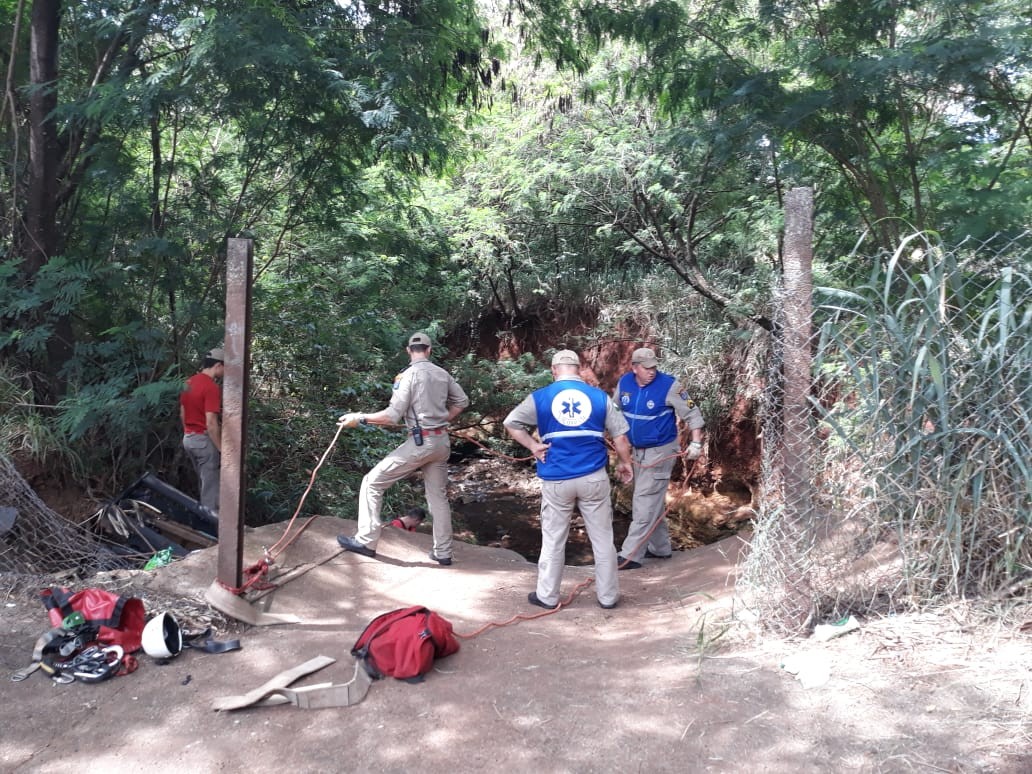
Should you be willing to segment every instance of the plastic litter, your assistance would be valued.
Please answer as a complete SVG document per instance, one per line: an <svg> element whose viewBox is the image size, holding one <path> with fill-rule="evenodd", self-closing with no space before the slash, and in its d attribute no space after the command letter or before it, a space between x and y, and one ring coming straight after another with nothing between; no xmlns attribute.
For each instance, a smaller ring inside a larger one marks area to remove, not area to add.
<svg viewBox="0 0 1032 774"><path fill-rule="evenodd" d="M829 624L821 624L816 626L812 638L817 641L827 641L851 632L860 628L859 624L855 618L851 615L847 615L839 620Z"/></svg>
<svg viewBox="0 0 1032 774"><path fill-rule="evenodd" d="M794 675L805 689L820 687L829 681L831 672L830 661L827 655L823 653L806 652L793 654L785 658L780 665L783 670L790 674Z"/></svg>
<svg viewBox="0 0 1032 774"><path fill-rule="evenodd" d="M151 570L168 565L173 561L173 552L172 547L166 547L153 555L146 563L143 568L145 570Z"/></svg>

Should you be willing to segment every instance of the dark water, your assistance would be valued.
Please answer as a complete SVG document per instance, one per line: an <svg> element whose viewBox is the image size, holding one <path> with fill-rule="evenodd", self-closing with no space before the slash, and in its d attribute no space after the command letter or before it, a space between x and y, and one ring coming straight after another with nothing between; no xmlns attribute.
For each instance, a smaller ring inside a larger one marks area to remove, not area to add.
<svg viewBox="0 0 1032 774"><path fill-rule="evenodd" d="M507 494L494 496L479 502L453 504L453 526L457 537L478 545L492 545L506 548L522 555L529 561L536 562L539 556L541 540L539 521L539 501ZM581 518L574 514L567 543L566 564L573 566L593 564L591 546ZM620 545L626 535L629 521L624 514L617 513L614 518L614 535L616 546Z"/></svg>

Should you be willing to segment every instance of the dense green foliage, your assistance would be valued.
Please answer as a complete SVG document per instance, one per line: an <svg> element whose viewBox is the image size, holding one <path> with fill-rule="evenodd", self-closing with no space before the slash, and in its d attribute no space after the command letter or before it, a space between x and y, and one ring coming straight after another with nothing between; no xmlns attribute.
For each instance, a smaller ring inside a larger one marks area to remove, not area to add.
<svg viewBox="0 0 1032 774"><path fill-rule="evenodd" d="M1032 44L1027 3L1005 0L782 2L523 0L496 9L463 0L340 1L40 0L0 3L0 33L11 83L0 110L3 171L0 200L0 381L6 414L0 429L11 448L54 453L111 494L149 465L180 481L175 394L203 351L222 340L226 236L255 239L251 494L264 517L289 515L342 410L372 410L386 403L408 331L428 328L442 345L492 313L512 330L571 307L599 310L598 328L583 343L646 333L670 355L715 427L735 396L747 391L742 355L775 325L771 297L780 273L783 193L798 184L817 188L817 267L822 284L843 289L867 282L873 260L915 230L935 232L944 244L1001 233L1018 238L1032 223ZM460 375L475 401L469 422L498 416L541 375L531 359L499 363L439 345L434 354ZM378 431L343 437L312 506L348 515L358 475L394 438ZM57 48L32 51L30 33L51 23ZM51 82L29 63L56 64Z"/></svg>
<svg viewBox="0 0 1032 774"><path fill-rule="evenodd" d="M307 414L320 401L328 416L369 388L373 375L355 380L352 373L390 367L405 331L440 318L455 292L437 282L452 264L446 242L424 215L406 207L406 192L418 176L441 168L460 127L456 105L475 110L491 74L485 32L472 6L460 1L405 3L156 2L110 3L100 1L28 8L7 3L0 20L16 90L6 95L3 132L7 189L0 212L8 246L0 266L0 344L8 377L27 386L50 426L83 451L109 491L134 475L134 469L176 447L176 393L204 350L222 341L225 237L252 236L256 245L255 365L257 373ZM30 174L28 156L25 99L40 90L53 94L57 109L47 115L59 168L54 186ZM58 81L30 84L30 29L48 9L60 30ZM53 232L42 257L36 232L22 227L41 198L53 212ZM28 427L33 399L15 407ZM317 373L312 394L293 383ZM425 282L435 289L434 301L418 291ZM388 376L378 372L376 386L381 395Z"/></svg>
<svg viewBox="0 0 1032 774"><path fill-rule="evenodd" d="M713 160L726 163L731 148L768 163L753 180L766 183L776 192L794 184L820 184L822 210L829 214L825 238L846 237L860 224L872 230L880 246L890 250L911 230L935 230L954 240L970 235L980 238L999 232L1018 233L1028 226L1030 129L1029 121L1030 29L1028 4L1015 1L868 2L799 0L746 3L661 1L642 6L636 3L572 2L526 2L545 18L565 18L580 51L591 50L610 32L637 43L638 61L613 72L627 93L642 94L664 115L677 122L690 118L715 148L725 150ZM568 59L569 41L557 47L553 35L543 33L533 39L542 49ZM591 60L583 55L574 60L584 68Z"/></svg>

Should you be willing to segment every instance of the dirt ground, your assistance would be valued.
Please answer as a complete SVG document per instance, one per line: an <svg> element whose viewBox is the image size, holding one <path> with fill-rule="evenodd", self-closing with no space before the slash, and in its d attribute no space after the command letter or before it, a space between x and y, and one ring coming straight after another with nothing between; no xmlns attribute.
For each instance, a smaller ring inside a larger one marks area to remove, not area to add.
<svg viewBox="0 0 1032 774"><path fill-rule="evenodd" d="M1032 772L1032 638L1027 630L976 625L965 611L860 621L860 629L826 642L762 638L734 593L735 571L746 544L737 537L620 573L622 600L615 610L599 609L590 584L552 615L526 604L536 567L507 549L458 544L451 569L428 561L429 535L386 529L376 560L338 551L335 535L354 532L354 523L320 516L281 555L276 569L293 577L255 606L302 617L299 624L253 627L227 619L204 602L204 593L216 575L217 547L158 570L124 572L97 582L143 598L149 614L170 610L190 629L214 622L220 639L240 637L243 649L215 656L190 649L163 666L141 652L137 672L97 684L56 685L39 672L23 682L0 681L0 770L7 772L242 772L275 767L288 771L471 772L500 769L517 772L910 772ZM349 649L366 623L381 612L414 604L425 604L452 621L458 634L470 635L491 622L513 622L464 639L459 653L438 662L426 681L416 686L390 679L373 683L364 701L350 708L306 710L287 705L217 712L211 707L218 698L247 693L281 671L323 654L337 661L294 685L348 681L354 672ZM47 626L42 607L28 590L0 587L0 666L8 673L27 665L35 639ZM284 524L247 531L245 565L282 537ZM571 594L591 577L590 567L567 567L563 593Z"/></svg>

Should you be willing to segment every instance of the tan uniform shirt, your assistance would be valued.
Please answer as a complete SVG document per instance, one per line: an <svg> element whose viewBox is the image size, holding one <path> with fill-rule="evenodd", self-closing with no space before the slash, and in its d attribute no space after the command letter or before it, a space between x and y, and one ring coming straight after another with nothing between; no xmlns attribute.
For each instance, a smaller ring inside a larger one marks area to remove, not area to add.
<svg viewBox="0 0 1032 774"><path fill-rule="evenodd" d="M679 418L687 422L689 429L702 429L705 425L704 419L698 407L689 397L687 391L679 382L675 381L671 386L666 397L666 404L672 407Z"/></svg>
<svg viewBox="0 0 1032 774"><path fill-rule="evenodd" d="M677 417L686 422L690 430L701 429L705 427L705 421L697 405L690 398L687 391L680 382L675 380L671 385L665 398L665 405L672 407ZM612 397L618 406L620 405L620 393L619 385L613 391Z"/></svg>
<svg viewBox="0 0 1032 774"><path fill-rule="evenodd" d="M461 387L446 370L427 360L420 360L414 362L395 378L393 395L387 408L393 422L397 424L403 420L405 425L410 428L414 426L417 416L419 425L426 431L447 426L449 410L456 406L468 406L469 399Z"/></svg>

